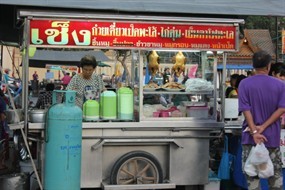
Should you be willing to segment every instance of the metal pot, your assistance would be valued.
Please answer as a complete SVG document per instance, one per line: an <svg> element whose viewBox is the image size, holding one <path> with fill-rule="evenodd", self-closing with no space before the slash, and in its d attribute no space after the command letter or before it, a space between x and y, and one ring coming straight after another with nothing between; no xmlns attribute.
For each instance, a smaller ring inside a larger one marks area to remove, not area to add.
<svg viewBox="0 0 285 190"><path fill-rule="evenodd" d="M29 121L32 123L44 123L45 121L46 114L47 110L43 109L32 109L34 110L30 110L28 113L29 117Z"/></svg>
<svg viewBox="0 0 285 190"><path fill-rule="evenodd" d="M7 110L5 111L6 115L6 120L8 124L12 124L17 123L16 119L15 112L14 110ZM24 119L23 109L16 109L16 111L19 117L20 121L23 121Z"/></svg>

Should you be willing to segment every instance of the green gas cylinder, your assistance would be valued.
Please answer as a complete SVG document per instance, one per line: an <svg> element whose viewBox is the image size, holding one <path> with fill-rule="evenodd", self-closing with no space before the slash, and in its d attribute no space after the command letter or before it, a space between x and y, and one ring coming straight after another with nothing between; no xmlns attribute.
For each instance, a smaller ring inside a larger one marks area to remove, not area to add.
<svg viewBox="0 0 285 190"><path fill-rule="evenodd" d="M133 97L133 93L132 89L131 89L127 87L121 87L118 91L118 119L125 120L132 120L133 118L134 109L133 106L134 101Z"/></svg>

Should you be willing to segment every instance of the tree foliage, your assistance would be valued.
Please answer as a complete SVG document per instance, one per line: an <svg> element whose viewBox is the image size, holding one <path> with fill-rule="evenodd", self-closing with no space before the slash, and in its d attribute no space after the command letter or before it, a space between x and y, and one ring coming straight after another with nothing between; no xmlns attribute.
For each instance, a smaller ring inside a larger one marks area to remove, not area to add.
<svg viewBox="0 0 285 190"><path fill-rule="evenodd" d="M119 61L124 69L125 74L126 78L126 81L125 82L128 87L130 84L131 79L130 78L130 73L127 67L126 61L127 57L131 56L131 51L129 50L116 50L116 60Z"/></svg>
<svg viewBox="0 0 285 190"><path fill-rule="evenodd" d="M251 16L247 17L245 24L246 28L251 29L257 29L258 26L258 29L266 29L273 27L274 21L272 17L255 16Z"/></svg>
<svg viewBox="0 0 285 190"><path fill-rule="evenodd" d="M280 30L285 27L285 18L279 17L278 19L277 17L278 35L276 32L276 17L260 16L248 16L245 20L245 27L243 28L250 29L268 29L273 40L280 38Z"/></svg>

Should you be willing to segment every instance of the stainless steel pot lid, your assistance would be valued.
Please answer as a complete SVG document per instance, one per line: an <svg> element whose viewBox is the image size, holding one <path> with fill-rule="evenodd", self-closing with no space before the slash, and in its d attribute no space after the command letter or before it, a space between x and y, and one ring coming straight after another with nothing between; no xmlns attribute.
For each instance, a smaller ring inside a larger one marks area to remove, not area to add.
<svg viewBox="0 0 285 190"><path fill-rule="evenodd" d="M48 111L45 109L32 109L34 110L30 110L29 113L45 113Z"/></svg>

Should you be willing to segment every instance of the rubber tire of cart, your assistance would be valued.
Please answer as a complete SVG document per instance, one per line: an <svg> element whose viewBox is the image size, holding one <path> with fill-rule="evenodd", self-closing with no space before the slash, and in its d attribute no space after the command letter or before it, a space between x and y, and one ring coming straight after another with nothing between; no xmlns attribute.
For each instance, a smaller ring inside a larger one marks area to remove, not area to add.
<svg viewBox="0 0 285 190"><path fill-rule="evenodd" d="M110 179L110 183L114 185L117 184L118 184L117 179L119 172L122 166L132 159L138 158L147 159L150 164L155 168L158 174L158 183L162 183L163 181L163 173L162 168L158 160L151 154L147 152L143 151L134 151L127 153L120 157L115 163L111 171Z"/></svg>

